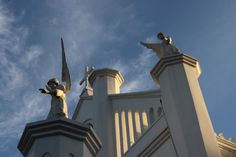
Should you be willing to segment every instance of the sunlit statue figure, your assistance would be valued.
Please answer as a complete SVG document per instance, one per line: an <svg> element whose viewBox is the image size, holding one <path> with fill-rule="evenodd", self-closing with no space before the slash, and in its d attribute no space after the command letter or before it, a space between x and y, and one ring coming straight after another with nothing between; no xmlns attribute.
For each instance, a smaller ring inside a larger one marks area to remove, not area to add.
<svg viewBox="0 0 236 157"><path fill-rule="evenodd" d="M41 88L39 89L41 93L48 94L50 94L52 98L51 101L51 106L50 111L47 117L47 119L56 119L62 117L68 118L68 112L66 100L66 93L70 91L71 87L71 83L69 70L67 66L65 55L63 40L61 38L62 54L62 81L65 82L66 82L66 86L65 86L58 81L57 79L53 78L49 80L46 86L46 88Z"/></svg>
<svg viewBox="0 0 236 157"><path fill-rule="evenodd" d="M47 84L45 89L38 89L42 92L40 93L49 94L50 94L52 98L51 101L51 108L49 113L47 117L47 119L55 119L60 117L64 117L68 118L68 114L67 107L66 98L65 93L66 95L66 90L64 86L65 85L60 84L58 80L54 78L52 79L50 79Z"/></svg>
<svg viewBox="0 0 236 157"><path fill-rule="evenodd" d="M163 42L161 43L146 43L141 41L140 43L144 46L149 49L152 49L155 53L156 51L157 56L160 58L172 55L179 54L180 54L180 53L179 49L175 47L172 43L172 38L169 36L164 36L161 32L157 34L157 38L161 40Z"/></svg>

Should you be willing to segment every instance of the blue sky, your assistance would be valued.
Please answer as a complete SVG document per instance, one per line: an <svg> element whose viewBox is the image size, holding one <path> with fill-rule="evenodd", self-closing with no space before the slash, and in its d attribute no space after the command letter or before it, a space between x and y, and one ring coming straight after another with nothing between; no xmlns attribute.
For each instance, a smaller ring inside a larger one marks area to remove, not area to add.
<svg viewBox="0 0 236 157"><path fill-rule="evenodd" d="M73 83L73 89L67 98L69 106L69 115L72 116L82 88L78 85L84 74L84 66L88 65L97 68L109 67L120 70L126 80L121 92L139 91L159 88L153 82L149 73L157 61L156 55L149 50L142 48L139 44L139 40L157 42L156 35L160 31L171 36L175 44L181 51L198 59L203 72L199 80L216 133L223 132L226 137L236 138L235 112L236 108L236 85L235 81L236 75L236 4L236 0L200 0L196 1L186 0L150 0L146 1L142 0L55 0L0 0L0 89L0 104L1 108L0 115L0 155L6 157L17 157L21 156L16 147L22 132L26 123L39 120L45 119L49 110L50 98L39 93L38 88L43 87L48 80L53 77L60 78L60 54L60 37L64 38L66 53Z"/></svg>

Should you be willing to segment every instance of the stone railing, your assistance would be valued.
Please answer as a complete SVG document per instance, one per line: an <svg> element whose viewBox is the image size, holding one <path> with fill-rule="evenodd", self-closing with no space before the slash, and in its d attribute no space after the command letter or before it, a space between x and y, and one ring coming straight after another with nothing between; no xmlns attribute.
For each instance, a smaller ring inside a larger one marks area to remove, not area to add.
<svg viewBox="0 0 236 157"><path fill-rule="evenodd" d="M132 95L131 94L127 95L111 96L112 100L114 117L115 131L116 139L116 143L117 157L121 157L143 134L156 120L158 120L162 113L162 109L160 101L160 96L159 92L155 91L157 92L140 93L136 93Z"/></svg>

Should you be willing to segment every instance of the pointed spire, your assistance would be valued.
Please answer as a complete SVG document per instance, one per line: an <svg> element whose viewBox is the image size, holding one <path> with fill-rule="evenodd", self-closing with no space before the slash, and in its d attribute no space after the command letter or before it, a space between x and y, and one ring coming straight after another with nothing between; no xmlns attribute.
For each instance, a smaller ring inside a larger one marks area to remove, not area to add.
<svg viewBox="0 0 236 157"><path fill-rule="evenodd" d="M71 87L71 82L69 70L67 65L65 53L63 40L61 37L61 41L62 57L62 78L61 78L63 82L66 82L66 90L67 92L70 91Z"/></svg>

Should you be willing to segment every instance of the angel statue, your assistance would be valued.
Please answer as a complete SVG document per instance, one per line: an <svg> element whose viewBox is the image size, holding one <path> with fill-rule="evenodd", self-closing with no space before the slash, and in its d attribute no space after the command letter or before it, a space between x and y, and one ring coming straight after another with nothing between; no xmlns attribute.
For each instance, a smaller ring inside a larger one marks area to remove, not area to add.
<svg viewBox="0 0 236 157"><path fill-rule="evenodd" d="M66 85L60 84L60 82L55 78L50 79L47 83L46 88L41 88L39 89L41 93L48 94L50 94L52 98L51 101L51 106L50 111L47 117L47 119L56 119L60 117L64 117L68 118L67 104L66 101L66 93L70 91L71 89L71 82L70 75L66 60L64 48L63 39L61 38L62 57L62 81L66 83Z"/></svg>
<svg viewBox="0 0 236 157"><path fill-rule="evenodd" d="M151 49L156 53L159 58L160 58L172 55L179 54L180 54L180 53L179 49L174 46L172 42L172 38L169 36L164 36L161 32L157 34L157 38L163 41L161 42L163 43L145 43L141 41L140 43L145 47L149 49Z"/></svg>

